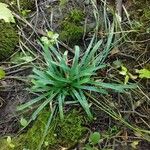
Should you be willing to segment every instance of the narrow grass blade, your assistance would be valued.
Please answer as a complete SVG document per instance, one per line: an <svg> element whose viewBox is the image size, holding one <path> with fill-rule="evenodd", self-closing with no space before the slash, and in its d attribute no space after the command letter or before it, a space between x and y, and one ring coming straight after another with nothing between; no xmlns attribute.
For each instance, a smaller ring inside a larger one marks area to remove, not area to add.
<svg viewBox="0 0 150 150"><path fill-rule="evenodd" d="M95 34L94 34L87 49L84 54L81 60L81 65L80 63L81 66L84 65L86 59L89 54L90 51L93 45L95 37Z"/></svg>
<svg viewBox="0 0 150 150"><path fill-rule="evenodd" d="M104 102L102 103L103 102L96 99L86 92L86 94L91 100L94 105L109 115L114 119L121 122L123 124L129 128L136 132L140 135L144 137L146 140L150 141L149 139L150 132L150 131L146 130L144 130L135 126L131 125L128 121L124 120L124 118L120 115L122 114L118 113L114 110L112 110L114 109L110 107L112 106L108 106L110 105ZM145 133L148 134L149 134L149 135L144 135Z"/></svg>
<svg viewBox="0 0 150 150"><path fill-rule="evenodd" d="M92 59L94 56L94 55L98 50L98 49L101 45L103 41L104 40L99 40L101 41L98 41L90 52L86 59L85 60L85 64L89 64L92 60Z"/></svg>
<svg viewBox="0 0 150 150"><path fill-rule="evenodd" d="M52 51L53 53L56 57L58 60L59 61L60 61L62 57L55 47L54 47L51 45L49 45L51 53Z"/></svg>
<svg viewBox="0 0 150 150"><path fill-rule="evenodd" d="M88 103L82 91L79 92L81 93L77 92L74 88L72 91L73 95L77 98L78 101L85 111L87 113L88 117L92 119L93 117L90 111Z"/></svg>
<svg viewBox="0 0 150 150"><path fill-rule="evenodd" d="M71 73L70 71L72 77L74 75L78 78L79 78L78 74L79 76L79 62L80 48L77 46L75 46L75 55L73 59L72 67L71 68Z"/></svg>
<svg viewBox="0 0 150 150"><path fill-rule="evenodd" d="M60 119L63 120L64 118L63 107L65 96L63 94L59 94L58 99L58 105L59 109Z"/></svg>
<svg viewBox="0 0 150 150"><path fill-rule="evenodd" d="M136 85L134 84L129 85L119 84L111 83L97 82L93 82L94 85L103 87L104 88L111 89L115 90L119 92L124 92L125 88L126 89L136 88Z"/></svg>
<svg viewBox="0 0 150 150"><path fill-rule="evenodd" d="M73 79L72 77L72 80L77 80L75 79L86 77L90 77L96 75L96 73L91 73L85 72L81 73L81 71L78 77L76 75ZM79 80L79 82L80 82L80 81Z"/></svg>
<svg viewBox="0 0 150 150"><path fill-rule="evenodd" d="M31 106L41 100L45 98L51 94L51 92L50 92L43 94L40 96L28 102L17 107L17 111L20 111Z"/></svg>
<svg viewBox="0 0 150 150"><path fill-rule="evenodd" d="M41 150L41 148L43 144L45 139L48 132L48 130L50 126L50 124L51 124L53 119L55 115L55 113L57 110L56 106L53 107L55 108L53 108L49 118L46 125L42 138L38 146L38 150Z"/></svg>
<svg viewBox="0 0 150 150"><path fill-rule="evenodd" d="M33 68L33 73L34 73L41 78L46 79L48 79L48 76L43 72L45 71L41 71L36 68Z"/></svg>
<svg viewBox="0 0 150 150"><path fill-rule="evenodd" d="M30 120L28 121L31 122L33 120L35 120L37 116L43 109L46 105L52 101L54 97L58 94L58 91L50 95L50 97L46 98L48 99L44 101L36 110L32 115Z"/></svg>
<svg viewBox="0 0 150 150"><path fill-rule="evenodd" d="M90 79L90 77L86 77L80 80L76 83L73 84L76 85L76 84L79 85L85 84L89 83Z"/></svg>
<svg viewBox="0 0 150 150"><path fill-rule="evenodd" d="M69 83L71 81L67 80L67 78L62 77L55 74L54 74L48 70L49 71L46 71L48 74L49 75L55 80L66 83Z"/></svg>
<svg viewBox="0 0 150 150"><path fill-rule="evenodd" d="M50 51L49 50L49 46L46 44L43 45L39 40L38 43L42 48L44 52L43 54L45 61L50 68L51 64L51 60L52 60Z"/></svg>
<svg viewBox="0 0 150 150"><path fill-rule="evenodd" d="M32 83L38 85L39 87L40 84L44 85L48 85L46 84L50 85L54 85L55 84L54 81L53 81L49 78L50 79L45 79L38 77L40 76L34 76L33 74L32 79ZM34 80L35 80L35 81L34 82Z"/></svg>
<svg viewBox="0 0 150 150"><path fill-rule="evenodd" d="M73 61L72 68L75 69L77 67L79 59L80 51L80 50L79 46L75 46L75 55L73 59Z"/></svg>
<svg viewBox="0 0 150 150"><path fill-rule="evenodd" d="M37 94L37 92L41 93L42 92L43 93L48 92L52 89L48 87L48 86L46 87L33 87L31 88L32 92L36 92ZM44 88L46 89L43 89Z"/></svg>
<svg viewBox="0 0 150 150"><path fill-rule="evenodd" d="M90 77L96 75L96 73L95 72L100 69L104 68L107 66L104 64L102 65L100 65L97 67L92 66L88 67L82 71L79 72L78 78L79 78L89 76ZM72 79L74 80L77 79L77 78L75 75Z"/></svg>
<svg viewBox="0 0 150 150"><path fill-rule="evenodd" d="M107 41L106 46L103 51L102 56L99 61L99 64L102 64L108 55L110 51L110 48L112 44L112 41L114 33L114 23L113 21L112 26L110 32L108 36L108 37Z"/></svg>
<svg viewBox="0 0 150 150"><path fill-rule="evenodd" d="M84 107L88 110L86 110L88 116L89 116L90 119L93 119L93 116L90 110L89 105L87 99L84 94L82 90L79 90L79 92L82 98Z"/></svg>
<svg viewBox="0 0 150 150"><path fill-rule="evenodd" d="M68 61L67 54L68 56L68 51L64 51L66 52L64 53L62 58L61 59L59 63L60 70L62 73L61 74L65 73L70 72L71 69L70 68L68 65Z"/></svg>
<svg viewBox="0 0 150 150"><path fill-rule="evenodd" d="M58 67L59 67L64 70L66 71L70 71L70 68L63 62L64 63L60 63L53 61L51 61L51 63Z"/></svg>
<svg viewBox="0 0 150 150"><path fill-rule="evenodd" d="M78 86L78 88L83 89L89 91L97 92L100 93L104 94L108 94L108 93L105 89L99 88L92 86Z"/></svg>

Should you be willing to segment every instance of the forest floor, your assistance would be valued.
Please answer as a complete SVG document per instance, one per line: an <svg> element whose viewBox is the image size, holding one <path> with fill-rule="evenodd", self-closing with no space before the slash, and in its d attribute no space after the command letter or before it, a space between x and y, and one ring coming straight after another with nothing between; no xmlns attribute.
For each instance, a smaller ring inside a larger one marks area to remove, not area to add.
<svg viewBox="0 0 150 150"><path fill-rule="evenodd" d="M45 141L45 147L41 148L44 150L58 149L63 150L67 149L74 150L121 150L150 150L150 76L141 78L137 71L143 69L150 70L150 2L147 0L128 0L122 3L122 7L121 22L116 22L114 34L118 41L116 45L114 45L105 62L110 65L97 74L103 79L110 82L116 79L121 82L134 83L138 85L136 89L131 89L124 93L117 93L111 92L105 96L94 93L94 97L100 101L105 101L112 110L106 111L99 108L90 101L91 109L94 115L94 121L89 121L86 115L80 106L76 105L65 107L66 119L62 124L57 116L49 133L49 139L51 140L49 145ZM19 35L19 41L14 53L9 57L1 61L0 65L4 70L6 74L2 80L0 77L0 143L0 150L6 150L13 149L17 150L26 149L34 150L38 143L38 133L43 132L38 125L38 121L42 122L40 117L27 128L20 132L22 125L20 118L28 118L33 110L24 113L16 111L16 107L21 104L27 102L37 95L31 93L26 89L31 87L30 76L35 65L39 64L42 58L42 50L37 41L43 37L47 37L49 32L58 33L58 37L60 52L68 51L70 60L72 60L74 53L74 46L79 45L84 53L94 33L96 33L97 39L106 39L108 34L106 30L105 25L113 22L116 11L116 4L108 0L106 6L104 1L99 0L94 4L87 0L43 0L35 1L29 6L23 7L22 3L18 5L9 4L14 16L15 15L17 31ZM95 132L100 134L99 142L94 144L90 143L90 135ZM107 15L109 22L105 24L104 20ZM115 111L116 116L111 115L111 111ZM26 143L19 145L17 141ZM27 147L30 140L32 146ZM8 141L8 137L11 137L12 142Z"/></svg>

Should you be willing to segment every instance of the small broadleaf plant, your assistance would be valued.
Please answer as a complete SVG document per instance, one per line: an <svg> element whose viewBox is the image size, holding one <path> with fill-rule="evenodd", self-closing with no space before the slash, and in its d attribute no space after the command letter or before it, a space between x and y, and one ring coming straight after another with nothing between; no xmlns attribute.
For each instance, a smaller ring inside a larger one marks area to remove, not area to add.
<svg viewBox="0 0 150 150"><path fill-rule="evenodd" d="M4 3L0 3L0 21L2 19L6 22L10 22L15 23L14 16L12 14L11 10L7 8L8 6L8 5Z"/></svg>
<svg viewBox="0 0 150 150"><path fill-rule="evenodd" d="M1 67L0 70L0 80L4 78L5 78L6 73L5 72Z"/></svg>
<svg viewBox="0 0 150 150"><path fill-rule="evenodd" d="M89 137L89 142L85 145L84 150L98 150L96 147L96 145L100 142L101 138L101 134L98 132L93 132L95 133L91 133L91 135Z"/></svg>
<svg viewBox="0 0 150 150"><path fill-rule="evenodd" d="M28 124L37 117L40 112L47 106L51 103L51 106L57 106L61 119L65 118L64 117L63 109L66 104L70 104L79 103L86 113L89 118L93 118L88 101L86 97L86 92L94 92L102 94L108 94L107 89L111 89L117 92L123 92L129 88L135 88L135 85L127 85L115 83L109 83L103 82L99 76L97 76L97 72L107 66L103 63L108 54L110 50L113 37L113 28L108 37L107 42L102 53L97 53L101 45L102 47L103 40L100 40L94 44L95 38L94 35L87 49L84 54L85 55L80 56L80 48L77 46L75 46L75 54L71 63L68 59L68 52L66 51L62 55L53 45L45 43L42 44L40 43L43 49L43 54L45 61L46 65L44 68L38 66L33 69L33 75L31 76L33 85L31 89L33 93L38 93L39 95L37 98L33 99L28 102L17 107L17 110L23 110L29 108L38 104L36 109L33 113L28 123Z"/></svg>
<svg viewBox="0 0 150 150"><path fill-rule="evenodd" d="M144 69L137 70L135 71L139 74L139 78L145 78L150 79L150 70L144 68Z"/></svg>
<svg viewBox="0 0 150 150"><path fill-rule="evenodd" d="M121 71L119 71L119 74L123 75L124 77L125 75L124 84L127 84L129 81L129 79L136 79L138 77L134 75L129 72L127 68L123 65L121 65Z"/></svg>

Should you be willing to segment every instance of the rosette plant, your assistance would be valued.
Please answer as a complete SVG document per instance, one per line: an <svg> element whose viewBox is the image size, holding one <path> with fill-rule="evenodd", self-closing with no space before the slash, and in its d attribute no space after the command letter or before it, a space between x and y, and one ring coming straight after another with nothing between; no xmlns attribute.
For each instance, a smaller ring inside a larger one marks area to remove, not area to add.
<svg viewBox="0 0 150 150"><path fill-rule="evenodd" d="M33 120L35 120L38 115L45 107L50 106L53 108L49 119L46 126L45 135L49 127L51 121L54 115L54 111L59 113L62 120L64 117L63 109L66 104L71 104L78 103L85 111L88 117L93 118L87 98L85 93L89 91L92 95L92 93L108 94L108 88L115 92L123 92L127 89L136 87L133 85L127 85L119 83L107 83L102 80L97 74L101 69L107 66L104 62L105 59L109 53L112 47L113 31L113 26L108 37L107 41L100 40L97 42L95 42L95 37L94 35L89 45L84 54L80 55L80 48L77 46L75 46L75 52L74 56L72 60L68 60L68 53L66 50L63 54L58 51L55 47L48 43L40 43L43 49L43 54L45 62L44 67L36 66L33 70L33 75L31 76L33 85L31 91L38 94L38 96L24 104L18 106L17 110L22 110L32 108L32 106L37 107L33 113L27 125ZM99 52L100 46L103 51Z"/></svg>
<svg viewBox="0 0 150 150"><path fill-rule="evenodd" d="M98 51L100 47L103 43L103 40L100 40L94 44L95 37L94 35L87 49L84 54L80 58L80 48L77 46L75 46L75 54L72 61L68 61L68 52L66 51L62 55L53 45L46 43L41 44L43 50L43 54L46 65L42 68L38 66L33 69L33 75L31 76L33 85L31 89L34 92L38 93L39 95L37 98L33 99L26 103L21 105L16 109L21 110L28 108L37 104L37 109L33 113L29 122L35 119L40 112L49 104L51 103L51 106L58 106L59 113L62 120L64 116L63 109L65 104L68 103L73 104L78 102L87 114L89 118L92 118L92 114L90 110L88 101L86 97L85 92L89 91L90 92L96 92L102 94L108 94L107 89L111 89L115 92L122 92L126 89L136 87L133 85L126 85L118 83L107 83L103 82L99 76L97 76L97 72L101 69L105 67L104 61L108 54L111 48L111 44L113 36L113 30L111 30L104 48L100 54Z"/></svg>

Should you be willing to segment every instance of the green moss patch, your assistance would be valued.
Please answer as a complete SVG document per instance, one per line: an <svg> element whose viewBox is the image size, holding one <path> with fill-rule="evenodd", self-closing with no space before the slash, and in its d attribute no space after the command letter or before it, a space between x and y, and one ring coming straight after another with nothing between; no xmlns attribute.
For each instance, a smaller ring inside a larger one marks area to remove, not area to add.
<svg viewBox="0 0 150 150"><path fill-rule="evenodd" d="M1 20L0 23L0 60L7 58L13 53L16 45L17 45L18 41L18 36L16 31L12 26L11 24L2 22Z"/></svg>
<svg viewBox="0 0 150 150"><path fill-rule="evenodd" d="M35 0L19 0L20 9L23 10L33 10L34 7L35 9ZM17 0L12 0L15 5L17 5Z"/></svg>
<svg viewBox="0 0 150 150"><path fill-rule="evenodd" d="M65 18L61 23L61 27L60 38L61 40L66 42L68 43L72 43L76 44L82 37L84 32L84 27L82 23L84 20L84 14L81 10L75 9L71 11Z"/></svg>
<svg viewBox="0 0 150 150"><path fill-rule="evenodd" d="M12 6L18 6L16 7L20 6L20 9L23 10L34 10L32 9L36 7L34 7L35 5L35 0L19 0L17 3L17 0L0 0L0 2L10 4L10 3L14 5Z"/></svg>
<svg viewBox="0 0 150 150"><path fill-rule="evenodd" d="M72 110L72 111L65 115L65 119L61 122L58 116L53 123L52 123L50 128L45 139L42 149L46 150L53 149L58 149L60 146L69 148L70 147L76 144L83 135L84 134L86 129L82 126L83 122L83 118L80 114L79 116L79 112L75 110ZM33 126L26 132L28 133L21 134L18 138L14 138L12 141L12 144L15 145L15 150L19 150L26 149L35 150L39 144L43 135L43 133L45 129L46 123L49 117L50 114L51 113L45 110L40 114L38 118L35 122ZM1 147L2 149L0 150L6 150L10 148L11 149L6 140L7 139L2 139L4 140L0 140Z"/></svg>
<svg viewBox="0 0 150 150"><path fill-rule="evenodd" d="M132 8L129 12L129 13L131 17L131 19L135 20L133 22L133 24L134 28L138 30L145 31L149 28L150 20L150 2L146 0L138 0L134 3L133 4ZM135 10L137 11L132 11Z"/></svg>

